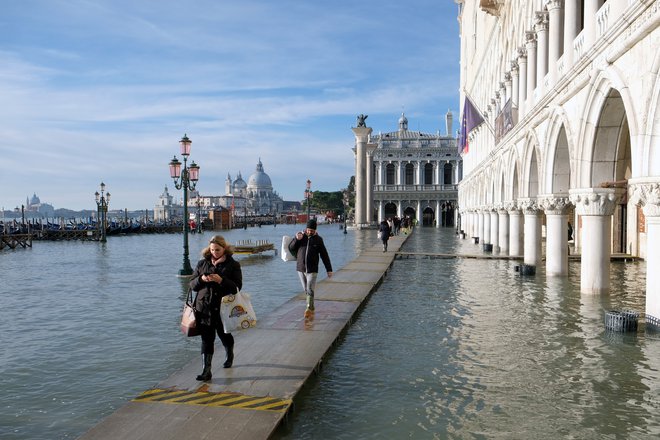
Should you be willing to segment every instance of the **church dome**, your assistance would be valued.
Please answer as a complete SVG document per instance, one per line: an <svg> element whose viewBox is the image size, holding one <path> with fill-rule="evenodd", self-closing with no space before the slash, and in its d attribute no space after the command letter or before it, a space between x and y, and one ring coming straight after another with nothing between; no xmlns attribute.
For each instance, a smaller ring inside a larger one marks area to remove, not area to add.
<svg viewBox="0 0 660 440"><path fill-rule="evenodd" d="M36 205L40 204L40 200L38 196L37 197L35 192L30 200L30 205Z"/></svg>
<svg viewBox="0 0 660 440"><path fill-rule="evenodd" d="M408 119L406 118L404 113L402 113L401 117L400 117L398 122L399 126L399 131L404 131L408 130Z"/></svg>
<svg viewBox="0 0 660 440"><path fill-rule="evenodd" d="M247 186L246 182L243 180L241 175L239 171L237 178L236 179L233 183L234 188L239 189L245 189Z"/></svg>
<svg viewBox="0 0 660 440"><path fill-rule="evenodd" d="M272 185L270 177L263 171L263 166L260 158L256 167L256 171L249 177L248 182L248 186L252 189L272 189Z"/></svg>

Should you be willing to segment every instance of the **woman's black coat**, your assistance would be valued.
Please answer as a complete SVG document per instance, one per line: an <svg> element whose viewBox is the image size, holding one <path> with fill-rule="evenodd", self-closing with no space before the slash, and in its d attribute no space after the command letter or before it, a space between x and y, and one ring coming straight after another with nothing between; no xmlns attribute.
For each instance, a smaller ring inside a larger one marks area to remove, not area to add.
<svg viewBox="0 0 660 440"><path fill-rule="evenodd" d="M383 243L387 243L389 239L391 232L391 228L390 228L388 223L386 222L381 222L378 229L381 234L381 239Z"/></svg>
<svg viewBox="0 0 660 440"><path fill-rule="evenodd" d="M321 258L327 272L333 272L332 267L328 253L322 238L317 233L310 237L303 233L303 237L300 241L295 238L289 243L289 249L293 255L296 255L297 261L296 270L305 273L318 273L319 265L319 257Z"/></svg>
<svg viewBox="0 0 660 440"><path fill-rule="evenodd" d="M240 265L231 255L227 255L225 261L220 263L215 266L211 263L210 257L203 259L198 262L189 285L192 290L198 292L196 298L195 304L197 321L203 325L214 325L220 321L220 303L223 296L237 293L242 287L242 273ZM213 273L219 274L223 279L221 283L211 282L206 282L201 279L202 275L212 274Z"/></svg>

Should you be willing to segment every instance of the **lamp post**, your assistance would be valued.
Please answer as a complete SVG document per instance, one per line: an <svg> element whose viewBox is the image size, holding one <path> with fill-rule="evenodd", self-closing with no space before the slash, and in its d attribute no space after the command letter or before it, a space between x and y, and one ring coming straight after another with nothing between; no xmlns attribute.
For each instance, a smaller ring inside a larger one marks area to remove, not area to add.
<svg viewBox="0 0 660 440"><path fill-rule="evenodd" d="M183 267L179 272L179 276L187 276L192 275L192 268L189 259L188 236L189 231L188 212L188 190L194 190L199 177L199 167L193 160L190 165L187 165L187 159L190 154L191 144L191 140L185 135L180 141L181 153L184 160L182 165L175 156L169 164L170 174L174 180L175 188L178 190L183 189L183 204L184 208L183 217L183 230L184 240Z"/></svg>
<svg viewBox="0 0 660 440"><path fill-rule="evenodd" d="M97 228L99 229L100 237L100 242L106 242L107 216L108 206L110 199L110 193L105 193L105 184L101 181L100 187L101 192L95 192L95 199L97 206Z"/></svg>
<svg viewBox="0 0 660 440"><path fill-rule="evenodd" d="M344 213L343 218L344 216L344 222L343 233L347 235L347 228L346 230L347 224L347 220L349 205L349 194L348 189L346 189L343 195L344 209Z"/></svg>
<svg viewBox="0 0 660 440"><path fill-rule="evenodd" d="M305 196L307 207L307 221L310 221L311 209L310 199L312 198L311 185L311 181L309 178L306 182Z"/></svg>

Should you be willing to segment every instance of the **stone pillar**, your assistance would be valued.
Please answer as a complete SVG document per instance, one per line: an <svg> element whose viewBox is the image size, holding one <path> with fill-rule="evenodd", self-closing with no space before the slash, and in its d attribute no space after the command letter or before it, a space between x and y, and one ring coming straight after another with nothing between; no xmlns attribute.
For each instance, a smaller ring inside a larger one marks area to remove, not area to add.
<svg viewBox="0 0 660 440"><path fill-rule="evenodd" d="M643 212L646 219L646 240L647 244L646 267L646 302L645 311L647 327L651 327L656 331L660 330L660 271L656 269L660 267L660 247L656 244L660 243L660 177L652 178L631 179L628 181L631 195L631 200L643 206Z"/></svg>
<svg viewBox="0 0 660 440"><path fill-rule="evenodd" d="M527 51L522 47L518 49L519 82L518 109L519 120L522 119L525 113L525 102L527 98Z"/></svg>
<svg viewBox="0 0 660 440"><path fill-rule="evenodd" d="M351 128L355 135L356 153L355 188L355 224L358 229L368 224L367 217L366 206L367 192L367 159L366 155L368 138L372 131L370 127Z"/></svg>
<svg viewBox="0 0 660 440"><path fill-rule="evenodd" d="M417 180L416 184L421 186L424 182L423 177L423 173L424 165L422 161L417 161L416 164L416 180Z"/></svg>
<svg viewBox="0 0 660 440"><path fill-rule="evenodd" d="M566 72L573 66L573 47L574 41L578 34L578 21L579 17L578 12L578 6L579 0L564 0L564 25L563 48L563 53L564 67Z"/></svg>
<svg viewBox="0 0 660 440"><path fill-rule="evenodd" d="M535 12L535 29L537 37L537 58L536 85L540 90L544 90L543 86L544 84L544 78L548 70L548 29L547 12Z"/></svg>
<svg viewBox="0 0 660 440"><path fill-rule="evenodd" d="M422 213L421 204L421 200L418 200L417 203L416 213L416 217L418 225L422 226L423 217Z"/></svg>
<svg viewBox="0 0 660 440"><path fill-rule="evenodd" d="M509 256L519 256L523 255L523 217L521 211L516 202L507 204L507 208L509 215Z"/></svg>
<svg viewBox="0 0 660 440"><path fill-rule="evenodd" d="M582 188L570 190L570 200L575 205L577 214L581 217L582 224L581 237L582 248L581 257L581 292L597 294L608 292L610 288L611 223L611 217L616 207L617 197L615 189L605 188Z"/></svg>
<svg viewBox="0 0 660 440"><path fill-rule="evenodd" d="M534 90L536 87L537 65L537 46L536 33L532 31L527 31L525 34L526 41L525 43L528 63L527 64L527 71L526 106L525 104L526 109L531 109L534 105Z"/></svg>
<svg viewBox="0 0 660 440"><path fill-rule="evenodd" d="M435 216L435 220L436 228L440 228L441 227L442 219L442 213L441 204L439 200L436 201Z"/></svg>
<svg viewBox="0 0 660 440"><path fill-rule="evenodd" d="M484 211L480 209L478 212L478 226L477 235L475 236L479 237L480 243L485 243L484 238Z"/></svg>
<svg viewBox="0 0 660 440"><path fill-rule="evenodd" d="M384 209L384 201L380 200L382 201L379 201L378 212L378 221L383 221L381 220L385 218Z"/></svg>
<svg viewBox="0 0 660 440"><path fill-rule="evenodd" d="M597 13L600 7L600 0L584 0L584 52L586 53L592 46L596 40L597 26Z"/></svg>
<svg viewBox="0 0 660 440"><path fill-rule="evenodd" d="M373 154L377 147L377 144L369 143L366 146L367 161L366 166L366 186L367 190L366 203L367 224L374 224L373 213L374 215L374 176L375 178L373 167Z"/></svg>
<svg viewBox="0 0 660 440"><path fill-rule="evenodd" d="M519 98L519 66L517 61L511 61L511 76L512 80L511 93L512 104L514 108L518 108Z"/></svg>
<svg viewBox="0 0 660 440"><path fill-rule="evenodd" d="M548 21L549 25L548 42L548 50L550 73L550 85L553 86L557 83L557 67L561 52L563 49L563 14L562 4L563 0L547 0L546 3L548 11Z"/></svg>
<svg viewBox="0 0 660 440"><path fill-rule="evenodd" d="M528 265L537 266L540 264L542 256L542 227L540 215L540 210L536 198L525 198L518 200L524 213L524 263Z"/></svg>
<svg viewBox="0 0 660 440"><path fill-rule="evenodd" d="M505 75L505 79L504 83L505 89L505 94L504 103L505 105L508 100L513 100L513 78L511 72L506 72Z"/></svg>
<svg viewBox="0 0 660 440"><path fill-rule="evenodd" d="M509 218L508 211L503 208L498 209L499 225L499 235L498 239L499 253L502 255L508 255L509 251Z"/></svg>
<svg viewBox="0 0 660 440"><path fill-rule="evenodd" d="M545 211L546 217L546 274L549 276L568 276L568 218L567 209L570 204L568 197L558 197L551 195L539 197L540 207Z"/></svg>
<svg viewBox="0 0 660 440"><path fill-rule="evenodd" d="M491 213L490 208L485 208L483 216L483 233L482 238L480 241L481 244L491 244L491 232L490 234L491 226L491 220L490 222Z"/></svg>
<svg viewBox="0 0 660 440"><path fill-rule="evenodd" d="M497 208L490 211L490 241L493 246L493 253L497 252L499 249L499 217Z"/></svg>

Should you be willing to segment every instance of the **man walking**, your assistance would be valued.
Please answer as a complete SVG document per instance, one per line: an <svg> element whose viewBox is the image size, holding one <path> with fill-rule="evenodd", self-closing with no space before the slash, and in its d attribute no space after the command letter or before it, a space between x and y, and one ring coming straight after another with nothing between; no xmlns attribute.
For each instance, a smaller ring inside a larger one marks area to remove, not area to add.
<svg viewBox="0 0 660 440"><path fill-rule="evenodd" d="M313 315L315 309L314 304L314 293L319 267L319 256L323 262L329 279L332 276L332 268L329 256L324 244L323 239L316 233L317 223L315 219L311 219L306 223L306 228L304 232L297 232L295 237L289 244L289 249L297 259L297 263L296 267L301 283L306 295L306 309L304 315L305 319L310 319Z"/></svg>

